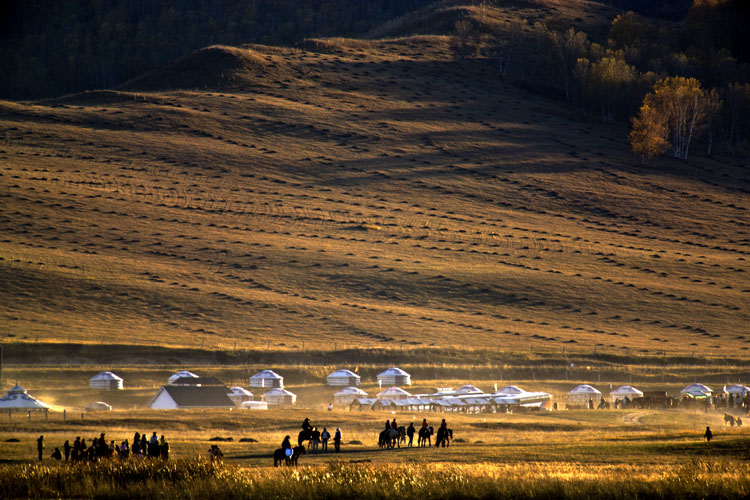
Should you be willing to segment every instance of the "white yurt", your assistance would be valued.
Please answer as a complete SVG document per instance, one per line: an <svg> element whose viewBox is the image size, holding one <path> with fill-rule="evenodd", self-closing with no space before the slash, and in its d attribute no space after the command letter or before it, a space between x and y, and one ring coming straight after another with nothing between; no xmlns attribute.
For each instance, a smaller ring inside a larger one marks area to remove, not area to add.
<svg viewBox="0 0 750 500"><path fill-rule="evenodd" d="M620 400L624 400L626 397L630 400L643 397L643 392L629 385L625 385L617 388L609 392L610 401L614 403L615 401Z"/></svg>
<svg viewBox="0 0 750 500"><path fill-rule="evenodd" d="M731 394L736 397L743 397L749 393L750 393L750 388L746 386L739 384L732 384L734 385L727 386L725 390L728 394Z"/></svg>
<svg viewBox="0 0 750 500"><path fill-rule="evenodd" d="M248 401L253 401L254 396L251 392L239 386L235 386L230 388L230 392L227 394L230 400L231 400L238 406L242 403Z"/></svg>
<svg viewBox="0 0 750 500"><path fill-rule="evenodd" d="M515 395L524 393L525 391L517 386L511 385L501 388L498 392L498 394L500 394Z"/></svg>
<svg viewBox="0 0 750 500"><path fill-rule="evenodd" d="M28 394L26 390L18 385L9 390L7 394L0 399L0 410L7 410L11 412L14 410L44 410L46 413L51 407Z"/></svg>
<svg viewBox="0 0 750 500"><path fill-rule="evenodd" d="M391 367L377 375L378 384L382 387L409 385L411 384L410 374L399 368L395 367Z"/></svg>
<svg viewBox="0 0 750 500"><path fill-rule="evenodd" d="M693 383L683 388L680 392L680 398L689 397L698 398L709 397L714 393L710 388L703 384L697 383Z"/></svg>
<svg viewBox="0 0 750 500"><path fill-rule="evenodd" d="M377 394L377 398L381 400L392 401L406 399L412 396L410 393L400 388L393 386Z"/></svg>
<svg viewBox="0 0 750 500"><path fill-rule="evenodd" d="M264 394L263 397L264 401L270 406L283 406L294 405L296 402L296 395L282 388L274 388Z"/></svg>
<svg viewBox="0 0 750 500"><path fill-rule="evenodd" d="M106 371L104 372L100 372L89 380L89 387L93 389L106 390L123 390L123 379L111 372Z"/></svg>
<svg viewBox="0 0 750 500"><path fill-rule="evenodd" d="M482 394L484 392L476 386L470 384L466 384L461 387L455 391L454 395Z"/></svg>
<svg viewBox="0 0 750 500"><path fill-rule="evenodd" d="M85 410L89 412L104 411L112 411L112 406L105 402L99 401L90 404L86 406Z"/></svg>
<svg viewBox="0 0 750 500"><path fill-rule="evenodd" d="M250 377L250 387L273 388L283 388L283 377L271 370L263 370Z"/></svg>
<svg viewBox="0 0 750 500"><path fill-rule="evenodd" d="M367 393L356 387L348 387L339 391L334 394L334 404L350 405L355 399L367 398Z"/></svg>
<svg viewBox="0 0 750 500"><path fill-rule="evenodd" d="M327 385L334 386L355 387L360 385L360 376L350 370L342 369L334 372L327 376Z"/></svg>
<svg viewBox="0 0 750 500"><path fill-rule="evenodd" d="M598 404L602 394L601 392L590 385L583 384L577 386L568 393L568 403L575 405L579 405L583 406L591 400L593 400L595 404Z"/></svg>
<svg viewBox="0 0 750 500"><path fill-rule="evenodd" d="M177 372L170 376L167 380L168 384L172 384L176 381L181 378L199 378L198 375L197 375L192 372L188 371L184 370L186 371L181 371Z"/></svg>

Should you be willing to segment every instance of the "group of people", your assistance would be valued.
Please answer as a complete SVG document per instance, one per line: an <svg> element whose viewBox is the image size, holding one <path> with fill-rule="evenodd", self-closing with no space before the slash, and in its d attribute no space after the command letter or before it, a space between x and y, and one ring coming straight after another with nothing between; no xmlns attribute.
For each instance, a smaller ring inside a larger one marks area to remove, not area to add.
<svg viewBox="0 0 750 500"><path fill-rule="evenodd" d="M136 432L131 445L127 438L118 445L114 440L107 441L104 432L98 438L94 438L87 444L86 440L77 435L72 445L67 439L61 449L56 446L50 457L57 460L84 461L95 461L102 458L118 457L125 460L131 455L138 458L150 457L155 458L160 458L165 460L169 458L169 445L163 434L160 439L155 431L150 438L143 434ZM45 446L43 434L37 440L38 460L43 460Z"/></svg>
<svg viewBox="0 0 750 500"><path fill-rule="evenodd" d="M405 429L405 433L408 438L408 442L407 446L412 448L413 444L413 438L417 431L414 426L413 422L410 422L408 427ZM385 425L385 430L392 429L400 432L400 428L395 417L393 420L387 419ZM424 417L420 430L423 430L422 434L429 429L429 425L426 419ZM447 431L447 423L444 417L440 425L439 429L442 429L443 431Z"/></svg>
<svg viewBox="0 0 750 500"><path fill-rule="evenodd" d="M339 452L341 447L342 437L341 429L337 427L333 435L333 437L326 427L321 431L310 423L309 418L305 418L301 426L303 430L298 440L300 446L304 440L309 439L310 451L317 451L319 448L321 452L328 452L328 442L333 438L334 451ZM285 450L293 448L290 441L290 436L286 435L283 441L281 448Z"/></svg>

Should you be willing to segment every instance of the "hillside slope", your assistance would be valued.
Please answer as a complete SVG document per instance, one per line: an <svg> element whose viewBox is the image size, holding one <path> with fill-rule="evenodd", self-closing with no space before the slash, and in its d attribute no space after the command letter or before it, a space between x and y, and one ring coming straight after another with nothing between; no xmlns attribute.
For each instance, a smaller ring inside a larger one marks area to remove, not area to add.
<svg viewBox="0 0 750 500"><path fill-rule="evenodd" d="M124 343L215 348L250 348L456 346L512 349L598 349L624 353L668 351L743 355L748 348L749 179L746 167L722 160L658 161L644 168L628 150L625 129L582 121L573 109L503 83L486 62L453 62L446 36L424 35L375 40L319 39L294 49L258 46L207 49L117 89L40 102L0 102L0 231L0 298L3 341Z"/></svg>

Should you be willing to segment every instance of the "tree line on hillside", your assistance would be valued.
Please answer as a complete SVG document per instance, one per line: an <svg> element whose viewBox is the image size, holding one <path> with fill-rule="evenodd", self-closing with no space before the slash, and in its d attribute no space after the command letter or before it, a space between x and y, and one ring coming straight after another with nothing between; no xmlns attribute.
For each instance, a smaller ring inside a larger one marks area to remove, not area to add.
<svg viewBox="0 0 750 500"><path fill-rule="evenodd" d="M0 74L0 97L15 99L50 97L90 89L109 88L205 46L216 44L238 45L247 43L292 44L306 37L360 34L385 21L405 14L434 0L311 0L299 1L260 0L232 1L183 0L77 0L67 1L41 0L6 0L0 6L0 60L3 70Z"/></svg>
<svg viewBox="0 0 750 500"><path fill-rule="evenodd" d="M452 46L455 57L461 59L474 56L479 50L489 50L496 62L499 74L539 92L558 96L575 104L584 116L595 116L605 124L632 119L633 131L630 137L633 150L646 160L671 148L675 158L686 159L692 142L698 137L705 138L705 153L711 155L717 142L730 155L746 155L750 145L750 3L742 0L695 0L681 23L647 18L630 11L614 18L605 44L593 43L586 34L560 22L530 23L522 19L515 19L489 29L466 19L456 23Z"/></svg>

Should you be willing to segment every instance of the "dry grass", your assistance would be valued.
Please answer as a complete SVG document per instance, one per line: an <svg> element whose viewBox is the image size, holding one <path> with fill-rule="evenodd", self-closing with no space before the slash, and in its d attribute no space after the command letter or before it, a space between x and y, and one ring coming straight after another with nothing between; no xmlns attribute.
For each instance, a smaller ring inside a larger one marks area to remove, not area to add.
<svg viewBox="0 0 750 500"><path fill-rule="evenodd" d="M747 356L747 319L747 169L726 159L662 160L644 169L628 151L624 130L577 120L574 110L501 83L490 66L478 61L458 67L450 58L447 37L426 35L385 40L325 40L304 49L250 47L253 62L200 88L184 88L179 64L123 90L82 94L50 102L0 102L0 204L0 294L4 342L118 343L213 349L328 349L412 346L460 346L512 350L580 348L623 354L688 353ZM223 70L220 59L211 62L209 75Z"/></svg>

